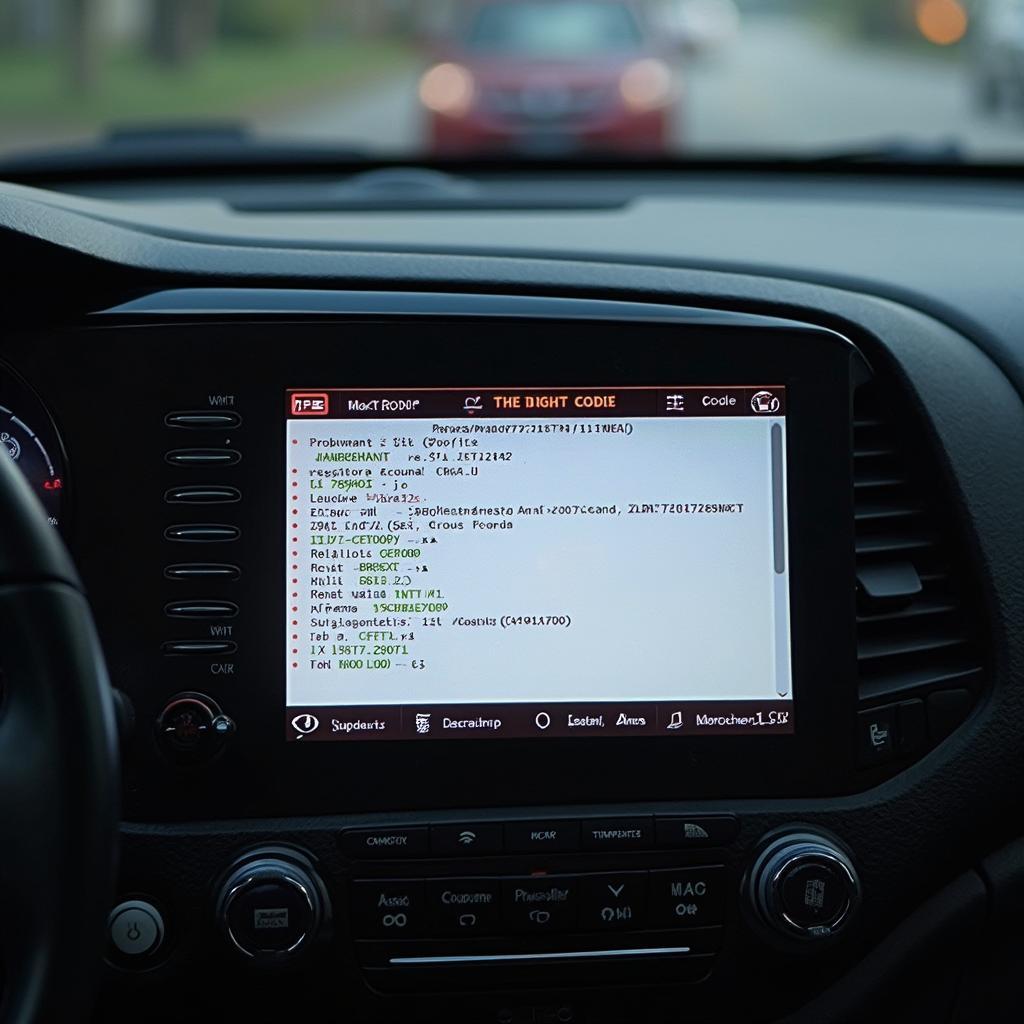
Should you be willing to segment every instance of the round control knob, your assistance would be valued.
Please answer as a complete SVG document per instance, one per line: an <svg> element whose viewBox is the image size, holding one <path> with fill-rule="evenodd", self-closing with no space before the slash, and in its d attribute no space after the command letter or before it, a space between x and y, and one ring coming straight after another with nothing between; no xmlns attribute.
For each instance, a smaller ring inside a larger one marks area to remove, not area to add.
<svg viewBox="0 0 1024 1024"><path fill-rule="evenodd" d="M852 860L836 841L813 832L787 832L768 841L756 859L748 877L749 893L757 919L778 935L807 942L827 940L838 935L852 920L860 903L860 883Z"/></svg>
<svg viewBox="0 0 1024 1024"><path fill-rule="evenodd" d="M217 904L217 914L223 930L230 943L246 957L263 961L282 961L298 955L315 937L329 915L327 894L310 861L298 851L268 848L254 851L234 864L222 883Z"/></svg>
<svg viewBox="0 0 1024 1024"><path fill-rule="evenodd" d="M168 757L179 764L194 764L212 759L222 748L226 739L235 731L235 724L221 709L213 699L203 694L187 692L178 694L168 701L157 720L156 727L157 738L161 748Z"/></svg>

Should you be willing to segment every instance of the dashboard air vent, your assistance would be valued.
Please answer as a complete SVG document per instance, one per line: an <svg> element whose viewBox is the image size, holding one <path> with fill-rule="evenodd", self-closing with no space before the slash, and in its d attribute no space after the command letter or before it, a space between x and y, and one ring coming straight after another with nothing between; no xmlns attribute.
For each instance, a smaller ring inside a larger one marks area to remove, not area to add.
<svg viewBox="0 0 1024 1024"><path fill-rule="evenodd" d="M978 637L952 531L943 520L941 499L932 491L938 474L931 472L925 454L885 411L885 400L876 381L857 390L854 406L854 455L859 693L862 707L927 696L943 689L978 694L983 674Z"/></svg>

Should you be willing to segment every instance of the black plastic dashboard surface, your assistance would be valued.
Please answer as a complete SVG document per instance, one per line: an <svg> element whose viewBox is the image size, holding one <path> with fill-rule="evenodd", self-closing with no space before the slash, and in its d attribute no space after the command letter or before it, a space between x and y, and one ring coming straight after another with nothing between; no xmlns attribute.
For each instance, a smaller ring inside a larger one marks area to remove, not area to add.
<svg viewBox="0 0 1024 1024"><path fill-rule="evenodd" d="M600 813L734 811L742 816L739 844L746 849L767 829L798 820L840 834L857 858L866 895L861 927L841 955L812 970L790 969L773 1009L792 1009L858 959L920 903L1002 841L1020 834L1018 808L1023 795L1019 729L1024 707L1020 683L1024 673L1024 555L1015 526L1024 508L1024 407L1012 382L1024 382L1018 280L1023 250L1011 247L1016 216L1004 217L1001 247L985 249L991 220L949 206L959 231L916 238L886 216L860 232L857 206L832 214L846 228L818 232L797 259L752 261L740 246L723 256L695 246L685 255L555 259L554 249L504 255L277 250L233 244L229 237L198 245L106 223L18 190L3 203L3 252L10 271L7 323L2 356L19 367L25 355L13 332L39 337L38 365L54 355L63 328L79 328L85 314L172 287L375 288L558 295L726 308L818 323L846 333L896 387L907 414L919 420L938 462L937 476L981 584L992 674L988 698L962 727L911 769L868 791L847 796L689 801L674 795L653 804L600 802ZM189 988L202 993L210 963L227 970L206 917L210 879L241 849L258 841L292 841L316 852L329 872L343 871L335 841L341 828L394 823L396 814L353 814L124 825L124 886L154 890L178 909L179 938L167 967L146 982L169 997ZM137 468L117 459L117 501L104 499L110 515L90 542L107 565L132 564L138 553L123 541L122 526L139 513L124 495ZM504 817L595 813L595 803L553 805L542 797L502 812ZM835 242L845 230L856 230L859 251L894 257L870 275ZM129 386L153 376L153 353L138 352L129 366ZM116 624L120 632L132 628L131 593L126 592ZM473 811L464 800L457 815L485 818L495 813L489 802ZM428 1006L420 999L390 1007L397 1015ZM137 406L134 397L120 424L130 431ZM52 281L61 279L63 306L54 308ZM744 984L769 983L769 975L745 974ZM824 270L817 257L824 245L833 252ZM118 976L121 994L138 985ZM184 795L202 796L199 780ZM66 428L60 408L53 408L59 428ZM242 988L252 976L231 974Z"/></svg>

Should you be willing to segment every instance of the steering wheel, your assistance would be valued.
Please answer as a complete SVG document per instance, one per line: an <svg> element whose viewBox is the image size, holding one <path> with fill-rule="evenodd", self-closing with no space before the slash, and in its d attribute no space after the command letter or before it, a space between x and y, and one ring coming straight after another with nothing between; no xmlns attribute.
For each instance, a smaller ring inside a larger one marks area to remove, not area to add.
<svg viewBox="0 0 1024 1024"><path fill-rule="evenodd" d="M0 454L0 896L4 925L0 935L0 1024L59 1024L89 1020L114 883L119 785L113 699L89 607L68 553L12 459Z"/></svg>

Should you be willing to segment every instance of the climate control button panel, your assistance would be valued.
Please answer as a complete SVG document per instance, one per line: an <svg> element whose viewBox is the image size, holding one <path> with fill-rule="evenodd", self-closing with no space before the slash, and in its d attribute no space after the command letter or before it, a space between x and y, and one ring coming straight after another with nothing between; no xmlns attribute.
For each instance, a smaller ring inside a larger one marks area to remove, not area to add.
<svg viewBox="0 0 1024 1024"><path fill-rule="evenodd" d="M357 960L378 988L401 987L429 977L461 985L470 964L473 978L509 979L510 973L551 964L569 971L574 963L602 961L613 976L644 970L644 977L701 980L710 974L729 925L738 917L739 882L736 851L730 848L739 833L739 820L730 814L662 815L627 814L622 816L442 822L350 829L339 835L340 850L349 861L347 929L354 941Z"/></svg>
<svg viewBox="0 0 1024 1024"><path fill-rule="evenodd" d="M356 880L352 884L352 927L358 937L404 939L438 937L466 937L567 932L614 932L624 930L659 930L723 925L728 885L726 866L719 864L650 870L629 870L580 874L540 874L517 877L492 876Z"/></svg>

